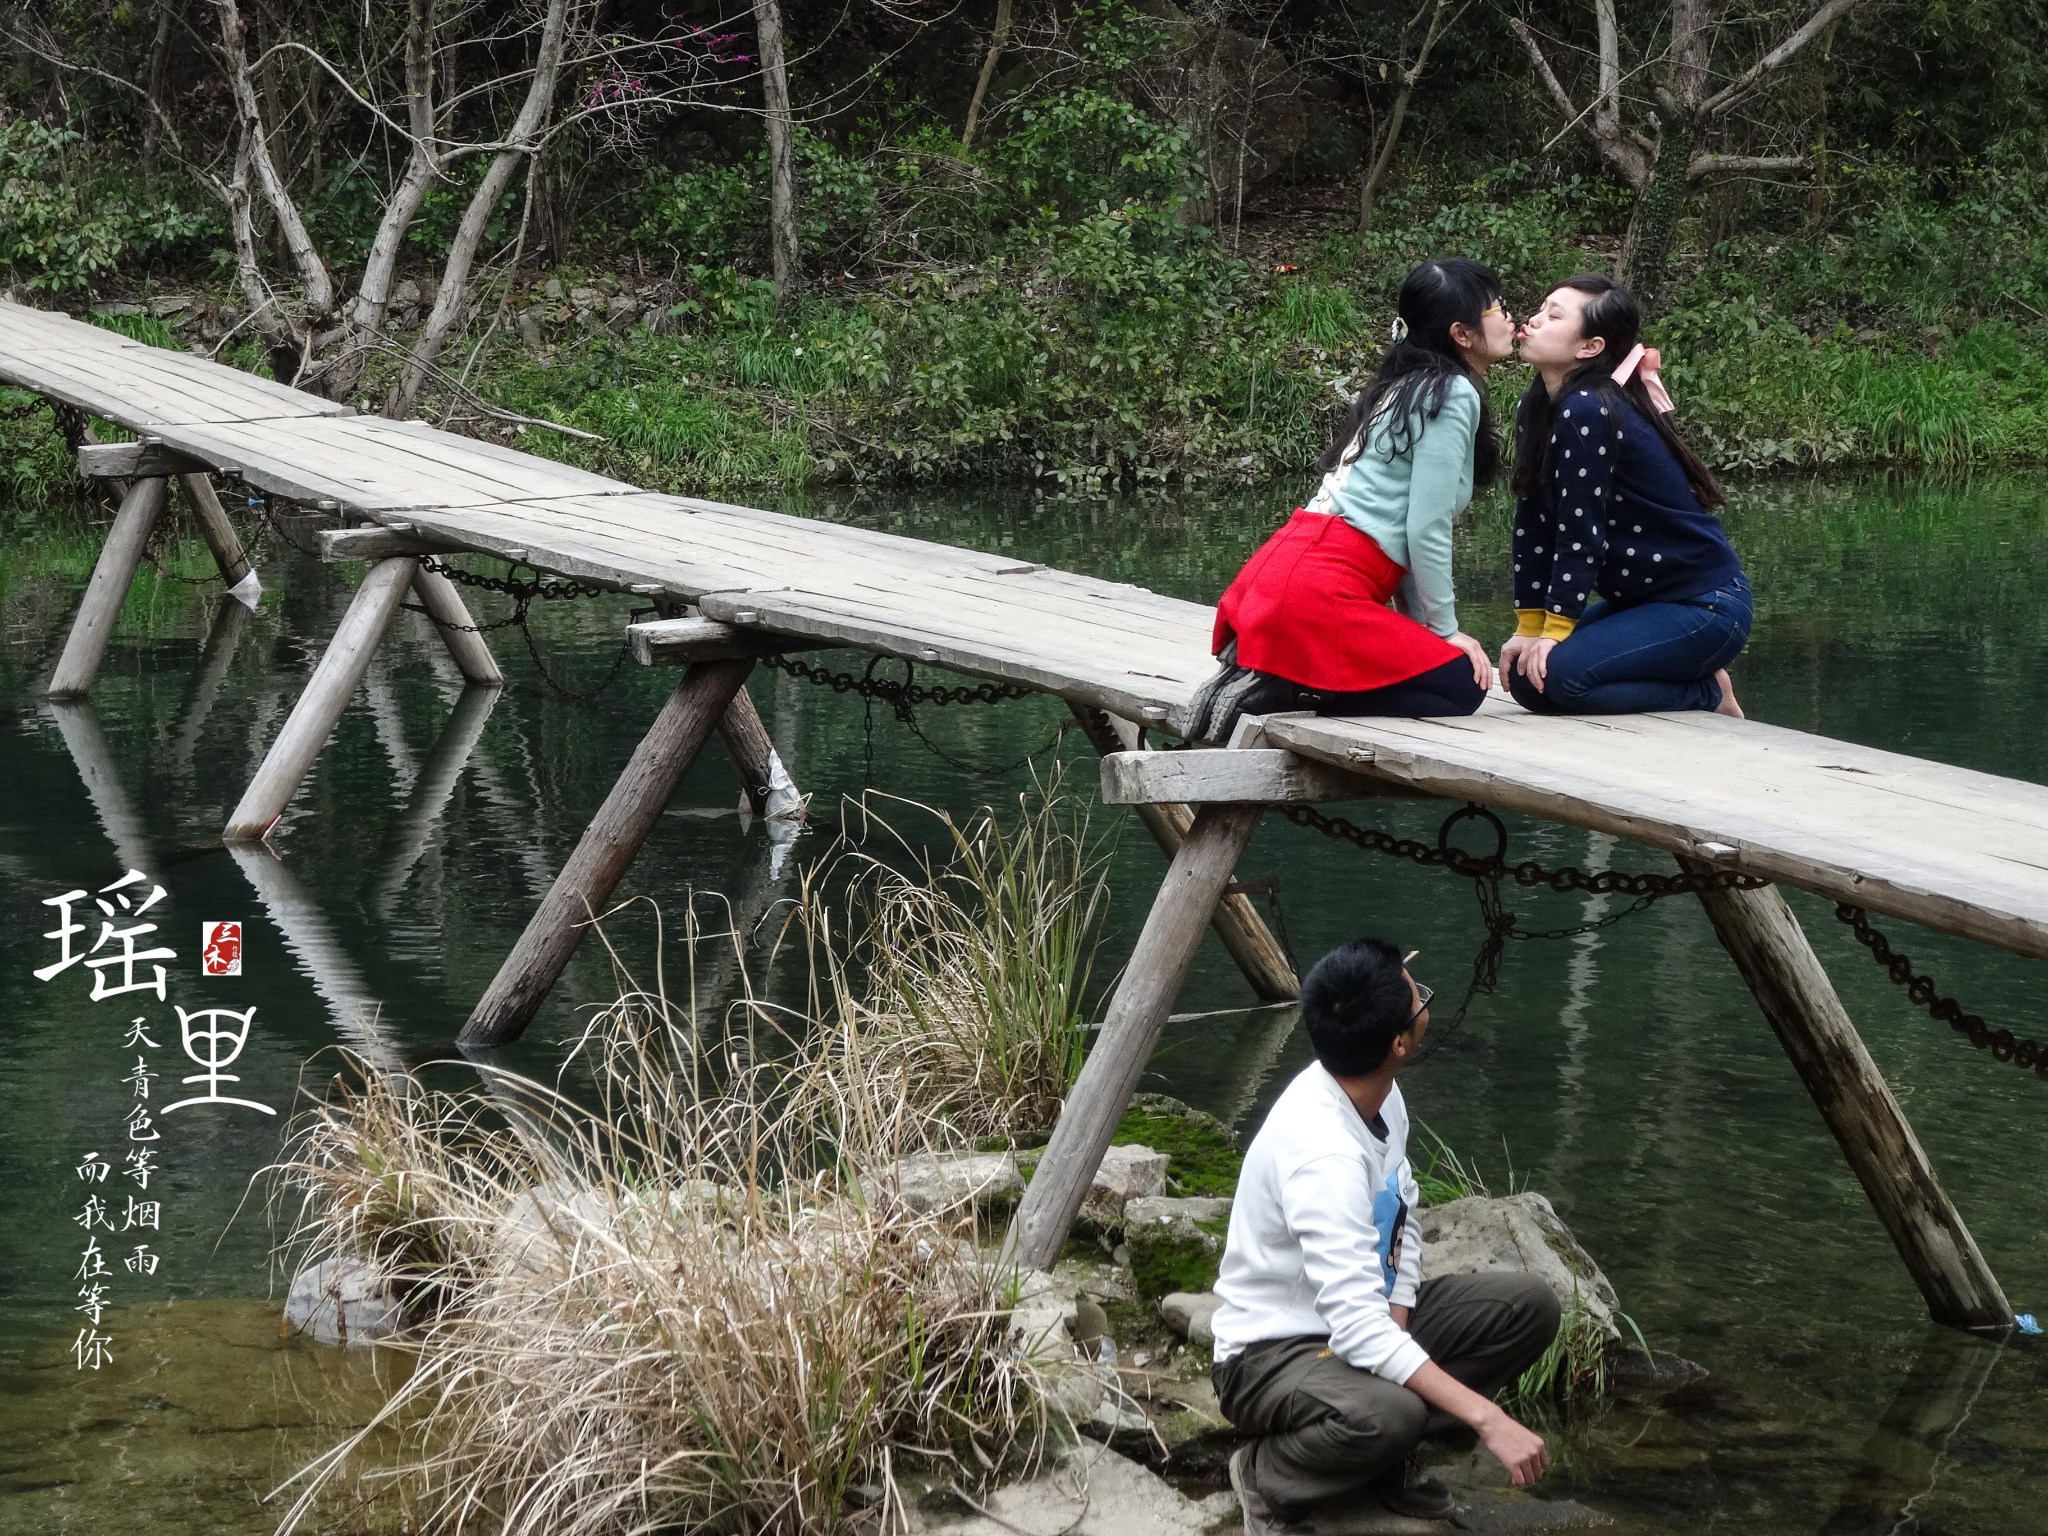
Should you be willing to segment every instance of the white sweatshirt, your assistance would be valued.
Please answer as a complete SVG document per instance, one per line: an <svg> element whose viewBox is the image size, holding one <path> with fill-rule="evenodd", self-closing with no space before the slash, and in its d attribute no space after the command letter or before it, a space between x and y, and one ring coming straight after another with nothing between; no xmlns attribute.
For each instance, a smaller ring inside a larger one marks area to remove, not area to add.
<svg viewBox="0 0 2048 1536"><path fill-rule="evenodd" d="M1419 1286L1423 1240L1410 1218L1420 1198L1406 1154L1408 1118L1398 1085L1391 1089L1375 1125L1368 1125L1333 1077L1317 1062L1301 1072L1281 1095L1247 1151L1232 1211L1216 1292L1222 1303L1214 1316L1214 1359L1220 1364L1259 1340L1322 1335L1345 1362L1402 1384L1430 1357L1394 1320L1389 1305L1413 1306Z"/></svg>

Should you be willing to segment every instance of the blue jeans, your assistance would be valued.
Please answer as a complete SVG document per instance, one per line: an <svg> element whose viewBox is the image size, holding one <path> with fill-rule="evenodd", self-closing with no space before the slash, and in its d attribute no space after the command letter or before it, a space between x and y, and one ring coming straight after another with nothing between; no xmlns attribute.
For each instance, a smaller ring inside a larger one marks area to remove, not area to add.
<svg viewBox="0 0 2048 1536"><path fill-rule="evenodd" d="M1730 585L1679 602L1648 602L1616 609L1603 601L1590 608L1572 634L1551 650L1546 669L1546 687L1540 693L1520 670L1509 681L1510 692L1527 710L1550 714L1605 714L1716 709L1722 696L1712 674L1731 663L1746 644L1754 615L1748 581L1739 575Z"/></svg>

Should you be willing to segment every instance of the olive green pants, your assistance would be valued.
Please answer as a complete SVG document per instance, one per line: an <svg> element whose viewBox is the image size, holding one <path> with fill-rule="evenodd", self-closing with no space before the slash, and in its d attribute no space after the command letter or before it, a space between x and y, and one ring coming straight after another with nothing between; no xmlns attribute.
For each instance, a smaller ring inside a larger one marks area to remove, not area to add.
<svg viewBox="0 0 2048 1536"><path fill-rule="evenodd" d="M1250 1484L1284 1517L1355 1492L1397 1469L1426 1433L1439 1433L1455 1424L1407 1388L1336 1358L1323 1335L1259 1341L1214 1369L1213 1380L1224 1416L1252 1441ZM1558 1330L1561 1309L1543 1282L1523 1274L1452 1274L1423 1283L1410 1318L1410 1334L1447 1374L1489 1398L1541 1357Z"/></svg>

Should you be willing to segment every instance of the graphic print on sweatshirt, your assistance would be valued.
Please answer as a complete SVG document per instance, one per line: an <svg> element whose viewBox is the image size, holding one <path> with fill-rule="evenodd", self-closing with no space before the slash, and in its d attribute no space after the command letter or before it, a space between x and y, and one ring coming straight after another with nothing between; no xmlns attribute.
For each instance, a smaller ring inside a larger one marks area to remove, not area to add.
<svg viewBox="0 0 2048 1536"><path fill-rule="evenodd" d="M1374 1194L1371 1215L1377 1238L1376 1246L1385 1294L1391 1298L1396 1284L1401 1241L1409 1211L1399 1191L1408 1164L1404 1160L1388 1170L1384 1183Z"/></svg>

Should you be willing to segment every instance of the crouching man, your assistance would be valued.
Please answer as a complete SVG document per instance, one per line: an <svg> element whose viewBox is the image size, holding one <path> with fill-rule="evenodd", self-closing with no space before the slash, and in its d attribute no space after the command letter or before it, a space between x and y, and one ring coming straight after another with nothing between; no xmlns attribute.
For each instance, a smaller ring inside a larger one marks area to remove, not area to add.
<svg viewBox="0 0 2048 1536"><path fill-rule="evenodd" d="M1411 1521L1449 1518L1454 1504L1441 1482L1422 1477L1413 1455L1425 1432L1467 1425L1519 1486L1535 1482L1548 1464L1544 1440L1497 1407L1492 1397L1542 1355L1560 1325L1557 1301L1538 1279L1517 1274L1451 1275L1420 1283L1422 1239L1412 1219L1419 1195L1406 1153L1409 1119L1395 1075L1414 1058L1429 1023L1430 991L1411 980L1395 947L1368 937L1334 950L1315 966L1301 988L1300 1013L1317 1060L1287 1086L1247 1151L1216 1289L1214 1382L1224 1414L1251 1442L1236 1453L1229 1468L1249 1536L1401 1530Z"/></svg>

